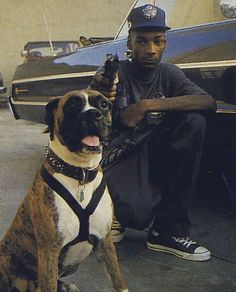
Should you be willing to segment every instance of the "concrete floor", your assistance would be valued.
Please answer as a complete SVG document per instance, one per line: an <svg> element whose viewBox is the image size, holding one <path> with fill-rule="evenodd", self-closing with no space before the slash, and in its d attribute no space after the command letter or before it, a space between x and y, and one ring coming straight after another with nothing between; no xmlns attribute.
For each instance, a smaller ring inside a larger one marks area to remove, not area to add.
<svg viewBox="0 0 236 292"><path fill-rule="evenodd" d="M116 245L122 271L131 292L152 292L156 291L165 292L232 292L236 290L236 220L231 211L228 199L219 187L209 184L207 188L208 196L203 193L194 198L190 211L190 215L192 222L192 238L211 249L213 256L210 261L201 263L182 260L170 255L150 251L145 247L146 231L140 232L128 229L126 238ZM49 137L41 132L45 126L21 120L15 121L6 104L0 104L0 223L0 239L9 225L22 198L31 184L36 170L41 164L44 153L44 147ZM112 290L94 256L90 255L74 275L66 280L79 284L81 292L108 292Z"/></svg>

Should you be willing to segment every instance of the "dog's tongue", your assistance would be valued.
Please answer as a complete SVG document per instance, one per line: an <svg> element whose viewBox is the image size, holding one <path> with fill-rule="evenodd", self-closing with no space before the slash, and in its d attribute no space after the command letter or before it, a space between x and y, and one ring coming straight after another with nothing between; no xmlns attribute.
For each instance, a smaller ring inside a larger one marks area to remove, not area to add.
<svg viewBox="0 0 236 292"><path fill-rule="evenodd" d="M82 142L87 145L90 146L99 146L100 144L99 137L95 136L85 136L87 137L83 138Z"/></svg>

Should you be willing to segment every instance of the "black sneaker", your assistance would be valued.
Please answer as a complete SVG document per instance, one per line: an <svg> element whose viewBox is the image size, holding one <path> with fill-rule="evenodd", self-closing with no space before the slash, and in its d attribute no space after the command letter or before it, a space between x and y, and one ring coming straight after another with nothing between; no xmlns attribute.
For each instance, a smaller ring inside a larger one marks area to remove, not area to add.
<svg viewBox="0 0 236 292"><path fill-rule="evenodd" d="M172 254L183 259L195 261L205 261L210 259L211 258L211 254L209 250L193 241L188 237L174 237L164 238L157 232L153 230L149 232L149 234L147 244L148 248L153 250Z"/></svg>

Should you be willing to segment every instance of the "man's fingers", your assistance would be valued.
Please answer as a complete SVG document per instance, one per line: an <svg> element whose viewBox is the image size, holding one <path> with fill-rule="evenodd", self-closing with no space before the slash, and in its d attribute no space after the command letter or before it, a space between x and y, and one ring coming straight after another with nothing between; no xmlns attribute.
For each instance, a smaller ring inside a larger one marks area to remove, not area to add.
<svg viewBox="0 0 236 292"><path fill-rule="evenodd" d="M116 94L117 87L118 86L114 85L111 87L105 86L101 84L100 83L99 89L105 92L108 92Z"/></svg>
<svg viewBox="0 0 236 292"><path fill-rule="evenodd" d="M90 86L92 87L90 88L96 90L100 92L105 96L108 98L113 98L116 96L117 90L116 92L117 86L115 85L111 88L109 88L105 86L103 86L103 85L96 82L91 82Z"/></svg>
<svg viewBox="0 0 236 292"><path fill-rule="evenodd" d="M108 97L109 101L114 102L115 101L115 97Z"/></svg>
<svg viewBox="0 0 236 292"><path fill-rule="evenodd" d="M100 72L99 72L97 73L93 76L93 78L91 84L95 85L98 84L99 84L100 87L104 87L106 88L113 89L113 88L115 85L114 80L113 82L109 79L103 76L104 75Z"/></svg>
<svg viewBox="0 0 236 292"><path fill-rule="evenodd" d="M90 85L91 89L92 89L96 90L100 92L105 96L112 102L114 102L117 91L117 87L115 83L110 81L108 78L104 77L102 73L101 72L97 72L93 77L93 78Z"/></svg>
<svg viewBox="0 0 236 292"><path fill-rule="evenodd" d="M105 96L110 99L113 98L115 98L116 94L116 91L111 91L113 92L104 90L97 90L100 92Z"/></svg>

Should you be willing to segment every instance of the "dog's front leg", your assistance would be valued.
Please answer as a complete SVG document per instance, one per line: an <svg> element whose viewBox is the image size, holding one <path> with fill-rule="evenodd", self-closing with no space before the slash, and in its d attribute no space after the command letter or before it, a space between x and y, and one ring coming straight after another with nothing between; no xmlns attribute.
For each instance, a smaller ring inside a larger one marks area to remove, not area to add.
<svg viewBox="0 0 236 292"><path fill-rule="evenodd" d="M101 240L96 251L96 255L98 259L99 263L104 264L106 275L108 271L108 276L109 276L112 282L115 291L124 292L128 292L127 286L126 285L121 274L121 273L116 252L115 247L111 239L111 238L110 234L108 234L105 239Z"/></svg>
<svg viewBox="0 0 236 292"><path fill-rule="evenodd" d="M57 291L58 271L58 259L59 253L51 248L47 247L39 247L38 250L38 286L39 290L37 291L48 292L55 292Z"/></svg>
<svg viewBox="0 0 236 292"><path fill-rule="evenodd" d="M54 208L53 201L54 197L53 196L48 189L44 187L44 183L43 185L39 178L36 182L29 195L27 206L29 209L30 218L33 226L35 236L36 256L37 256L38 288L37 292L57 292L58 268L58 260L59 254L61 250L61 239L57 227L57 215L56 208Z"/></svg>

